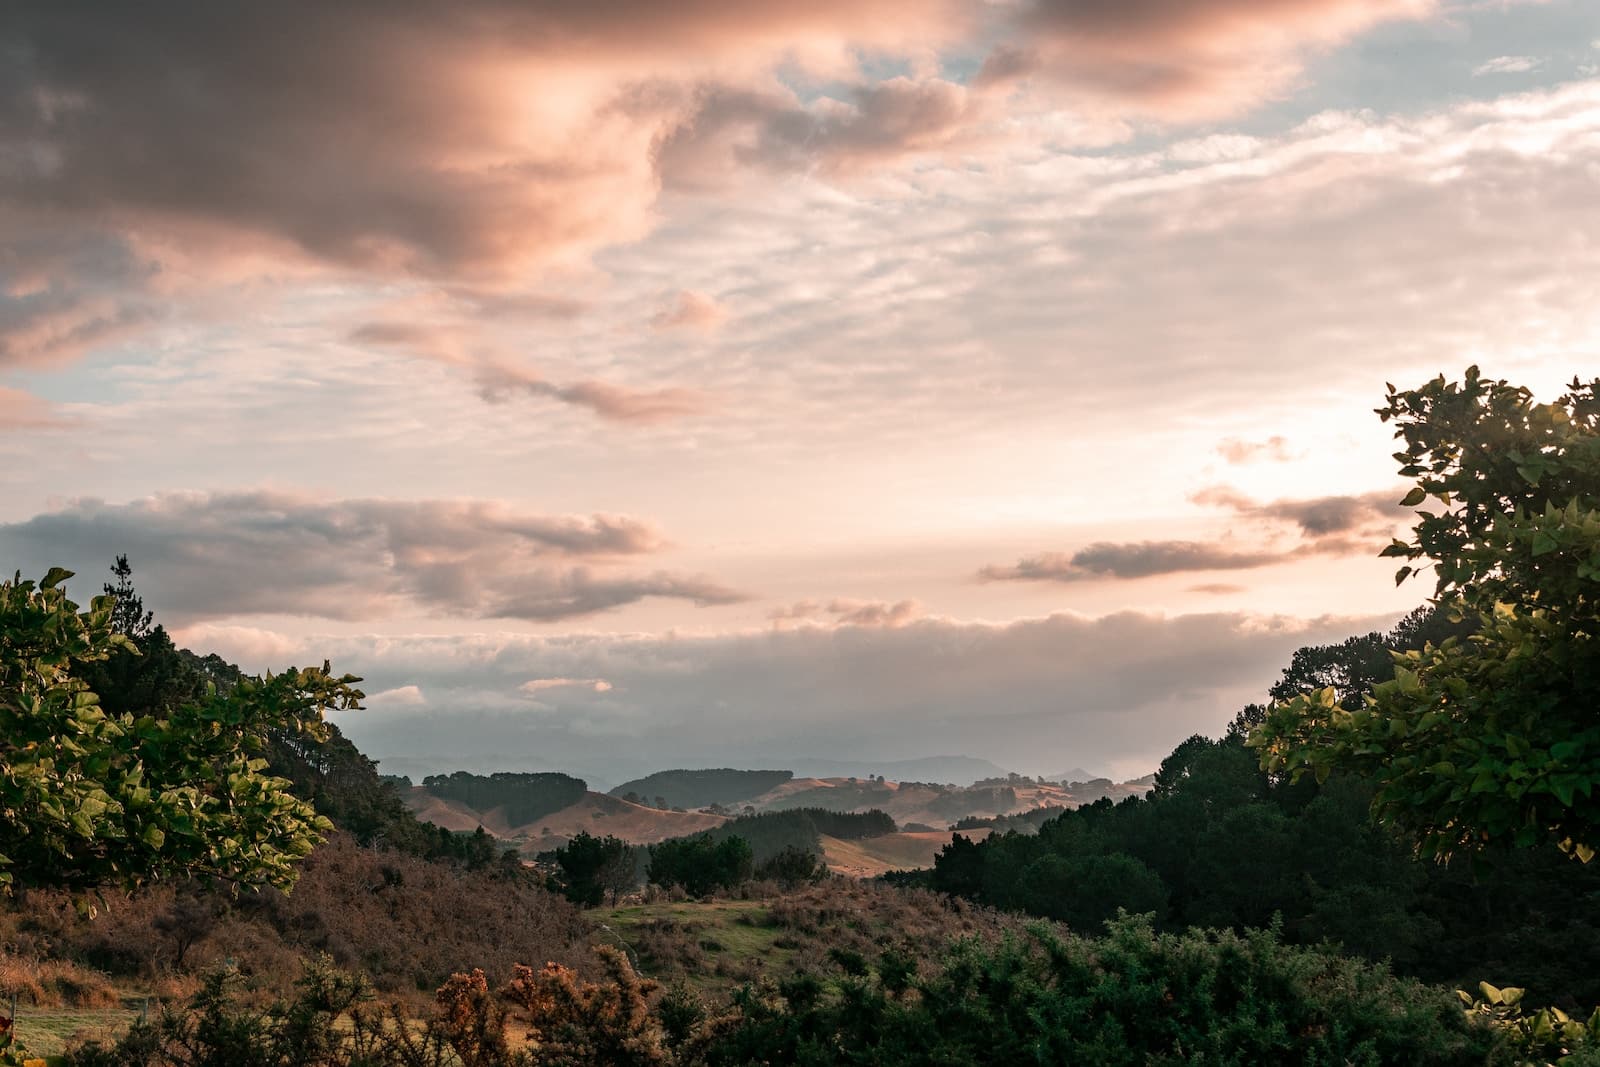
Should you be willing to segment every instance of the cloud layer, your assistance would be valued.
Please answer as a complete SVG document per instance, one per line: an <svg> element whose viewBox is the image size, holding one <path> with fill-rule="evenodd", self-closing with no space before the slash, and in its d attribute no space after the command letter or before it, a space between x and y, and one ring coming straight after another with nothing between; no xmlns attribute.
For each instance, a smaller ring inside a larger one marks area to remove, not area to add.
<svg viewBox="0 0 1600 1067"><path fill-rule="evenodd" d="M852 753L865 760L959 752L988 758L1030 774L1065 765L1117 766L1142 774L1190 732L1219 730L1245 702L1259 699L1298 645L1340 640L1390 619L1291 620L1225 613L1168 617L1130 612L1095 618L1064 614L997 625L926 619L901 626L808 627L706 636L578 635L545 638L500 634L392 639L320 638L304 642L304 656L332 656L336 667L363 675L373 691L415 686L428 697L426 708L391 707L346 716L339 725L376 756L429 753L433 767L564 767L616 781L644 767L736 765L759 756ZM253 665L260 638L247 632L202 628L180 636Z"/></svg>
<svg viewBox="0 0 1600 1067"><path fill-rule="evenodd" d="M704 606L739 602L745 596L704 576L621 568L626 561L658 552L664 543L653 526L621 516L544 516L486 501L319 500L301 495L264 492L169 493L119 506L86 500L0 528L0 549L26 571L69 560L92 575L97 564L125 552L138 568L141 591L174 622L269 613L344 619L375 619L402 612L540 621L578 618L653 597L673 598Z"/></svg>

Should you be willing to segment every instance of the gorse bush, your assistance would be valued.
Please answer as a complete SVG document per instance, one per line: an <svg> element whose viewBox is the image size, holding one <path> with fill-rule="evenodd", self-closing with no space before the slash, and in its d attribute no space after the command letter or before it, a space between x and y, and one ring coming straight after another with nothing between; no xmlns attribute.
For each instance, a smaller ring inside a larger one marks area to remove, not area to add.
<svg viewBox="0 0 1600 1067"><path fill-rule="evenodd" d="M226 977L213 978L184 1012L136 1029L114 1047L84 1049L67 1060L72 1067L288 1067L539 1065L543 1067L718 1067L751 1064L975 1065L1025 1063L1120 1065L1203 1064L1221 1067L1274 1063L1419 1067L1512 1063L1527 1043L1477 1012L1466 1012L1450 993L1394 977L1386 969L1315 950L1284 946L1272 932L1156 934L1145 919L1124 916L1096 940L1060 934L1042 926L995 943L961 940L936 964L919 968L895 950L867 957L846 951L833 969L744 986L724 1006L709 1006L681 985L660 996L654 983L636 976L622 953L602 949L604 978L588 982L561 965L516 968L507 986L494 992L482 972L455 976L440 990L434 1015L425 1022L376 1008L363 984L319 967L309 968L294 1001L255 1012L234 1003ZM1587 1056L1590 1037L1574 1033L1564 1050Z"/></svg>

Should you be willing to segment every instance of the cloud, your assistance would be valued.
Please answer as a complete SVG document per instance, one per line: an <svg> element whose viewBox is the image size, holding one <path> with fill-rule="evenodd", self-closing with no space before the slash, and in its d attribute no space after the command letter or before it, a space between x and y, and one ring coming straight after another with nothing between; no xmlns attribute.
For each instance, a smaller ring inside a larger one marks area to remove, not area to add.
<svg viewBox="0 0 1600 1067"><path fill-rule="evenodd" d="M1526 73L1537 70L1544 65L1544 60L1535 57L1525 56L1499 56L1482 63L1472 71L1474 77L1498 74Z"/></svg>
<svg viewBox="0 0 1600 1067"><path fill-rule="evenodd" d="M707 332L715 330L728 318L728 311L713 298L705 294L689 290L679 290L671 307L660 312L651 319L652 325L658 329L670 329L684 327Z"/></svg>
<svg viewBox="0 0 1600 1067"><path fill-rule="evenodd" d="M645 232L656 190L653 145L692 116L674 108L619 107L631 86L658 79L677 84L751 75L788 61L816 69L847 67L850 48L915 51L951 37L962 20L957 5L824 2L701 0L664 9L641 3L607 5L604 13L562 0L526 4L491 0L466 8L423 4L317 7L296 13L293 34L269 12L223 12L203 2L180 3L146 14L41 7L18 11L0 33L7 60L3 96L7 193L28 210L182 232L186 241L253 241L339 265L423 274L499 275Z"/></svg>
<svg viewBox="0 0 1600 1067"><path fill-rule="evenodd" d="M1387 490L1358 495L1335 495L1306 499L1283 499L1259 504L1226 486L1217 486L1195 493L1190 499L1197 504L1227 508L1245 517L1290 523L1298 527L1301 533L1313 539L1351 532L1375 523L1391 528L1397 519L1411 514L1410 510L1398 504L1404 490Z"/></svg>
<svg viewBox="0 0 1600 1067"><path fill-rule="evenodd" d="M125 552L137 567L142 593L178 626L210 618L276 613L348 620L379 618L403 613L551 621L581 617L653 597L677 598L702 606L735 603L744 596L702 575L617 570L624 561L660 551L664 542L653 526L624 516L543 516L491 501L320 500L288 492L166 493L119 506L86 499L20 522L0 525L0 546L25 569L63 563L93 566Z"/></svg>
<svg viewBox="0 0 1600 1067"><path fill-rule="evenodd" d="M1010 85L1031 80L1076 97L1174 119L1216 117L1249 107L1290 90L1309 55L1342 43L1382 22L1423 18L1438 9L1433 0L1023 0L1015 17L1015 31L988 56L977 83Z"/></svg>
<svg viewBox="0 0 1600 1067"><path fill-rule="evenodd" d="M417 323L385 321L365 323L351 330L346 339L353 343L399 351L424 359L470 369L485 401L499 403L518 395L549 399L589 410L600 417L617 422L645 424L707 413L712 407L709 397L698 391L681 387L641 390L593 380L561 384L550 382L531 370L510 363L503 355L475 353L456 336L436 326Z"/></svg>
<svg viewBox="0 0 1600 1067"><path fill-rule="evenodd" d="M577 679L571 678L538 678L523 683L517 688L521 692L533 694L552 689L565 689L576 688L585 689L595 693L606 693L614 688L606 679L590 678Z"/></svg>
<svg viewBox="0 0 1600 1067"><path fill-rule="evenodd" d="M1221 545L1192 541L1144 541L1127 543L1097 542L1072 553L1047 553L1022 559L1012 566L989 565L980 570L979 577L985 581L1045 581L1068 582L1102 579L1136 579L1158 575L1196 571L1253 569L1284 561L1284 554L1272 551L1238 551Z"/></svg>
<svg viewBox="0 0 1600 1067"><path fill-rule="evenodd" d="M1188 591L1220 596L1240 594L1249 591L1248 587L1230 583L1203 583L1187 587Z"/></svg>
<svg viewBox="0 0 1600 1067"><path fill-rule="evenodd" d="M767 617L781 628L783 624L800 620L816 620L828 615L827 624L834 626L893 628L906 625L922 617L923 609L918 601L910 599L891 602L842 598L834 598L825 604L814 600L804 600L771 610Z"/></svg>
<svg viewBox="0 0 1600 1067"><path fill-rule="evenodd" d="M1070 553L1049 552L1021 559L1014 566L988 565L977 574L981 581L1038 581L1071 582L1108 579L1126 580L1181 573L1227 570L1250 570L1314 556L1336 556L1378 551L1398 518L1409 513L1397 504L1399 494L1391 491L1259 503L1224 485L1194 493L1192 502L1229 509L1241 517L1294 526L1300 539L1290 546L1264 544L1259 547L1238 547L1231 541L1155 540L1119 543L1097 542Z"/></svg>
<svg viewBox="0 0 1600 1067"><path fill-rule="evenodd" d="M1242 465L1258 462L1289 462L1296 458L1284 437L1275 435L1261 441L1251 441L1235 437L1226 438L1218 443L1216 450L1229 464Z"/></svg>
<svg viewBox="0 0 1600 1067"><path fill-rule="evenodd" d="M426 705L427 701L421 689L415 685L405 685L368 695L364 703L364 707L381 709L385 708L416 707Z"/></svg>
<svg viewBox="0 0 1600 1067"><path fill-rule="evenodd" d="M429 710L387 709L343 715L338 725L374 757L422 757L433 770L560 767L619 781L638 771L673 765L735 765L760 757L854 753L861 758L895 758L961 751L1030 773L1046 773L1046 767L1120 760L1153 767L1176 743L1195 731L1217 733L1241 706L1260 697L1296 648L1375 629L1393 619L1294 619L1227 612L1177 616L1124 613L1092 618L1067 613L997 625L928 618L899 627L809 627L700 635L526 634L303 639L302 659L331 657L336 668L363 675L372 689L415 684L428 694ZM528 680L551 683L534 689L540 708L530 708ZM613 688L597 692L588 683L600 678Z"/></svg>
<svg viewBox="0 0 1600 1067"><path fill-rule="evenodd" d="M0 386L0 433L17 430L58 428L67 424L65 419L58 415L45 400L23 391Z"/></svg>

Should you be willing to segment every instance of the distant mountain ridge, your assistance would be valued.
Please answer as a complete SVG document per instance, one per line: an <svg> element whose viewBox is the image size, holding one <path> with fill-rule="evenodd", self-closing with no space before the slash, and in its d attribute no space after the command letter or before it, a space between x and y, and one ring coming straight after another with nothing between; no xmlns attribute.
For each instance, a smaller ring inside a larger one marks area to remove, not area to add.
<svg viewBox="0 0 1600 1067"><path fill-rule="evenodd" d="M934 756L911 759L868 761L811 757L763 762L792 769L797 778L862 778L876 775L898 782L930 782L968 786L983 779L1007 777L1010 772L988 760L969 756Z"/></svg>

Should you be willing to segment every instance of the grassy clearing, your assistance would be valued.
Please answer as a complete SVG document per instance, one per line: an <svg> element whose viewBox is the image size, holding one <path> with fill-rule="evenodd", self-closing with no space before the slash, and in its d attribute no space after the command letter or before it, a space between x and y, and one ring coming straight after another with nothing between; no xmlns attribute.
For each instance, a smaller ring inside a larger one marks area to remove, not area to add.
<svg viewBox="0 0 1600 1067"><path fill-rule="evenodd" d="M993 943L1007 930L1021 930L1027 922L923 891L908 891L837 876L820 884L764 899L645 904L591 912L597 943L625 945L641 973L665 983L680 979L715 1000L743 983L765 977L776 980L802 970L821 977L842 976L845 959L874 960L890 949L922 962L940 958L952 937L974 937Z"/></svg>
<svg viewBox="0 0 1600 1067"><path fill-rule="evenodd" d="M764 901L717 900L628 906L592 913L597 927L597 943L623 946L643 974L665 981L681 978L702 993L716 995L764 975L788 974L797 955L794 946L782 944L784 930L774 922Z"/></svg>

